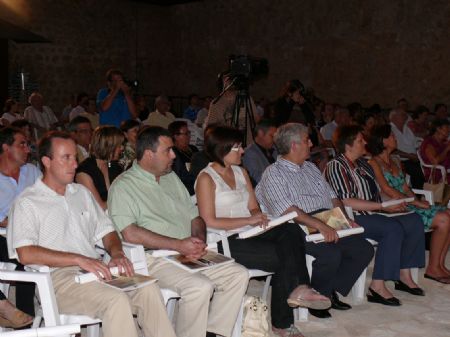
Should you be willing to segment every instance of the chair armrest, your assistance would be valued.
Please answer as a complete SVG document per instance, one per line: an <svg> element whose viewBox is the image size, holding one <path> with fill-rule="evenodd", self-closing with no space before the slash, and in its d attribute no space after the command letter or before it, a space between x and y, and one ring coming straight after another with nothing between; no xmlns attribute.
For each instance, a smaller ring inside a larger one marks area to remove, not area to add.
<svg viewBox="0 0 450 337"><path fill-rule="evenodd" d="M431 205L434 205L433 193L432 192L428 190L416 189L412 189L413 193L418 195L422 195L424 196L426 201Z"/></svg>
<svg viewBox="0 0 450 337"><path fill-rule="evenodd" d="M63 336L65 337L71 335L78 334L80 331L80 324L70 324L72 325L67 325L52 327L45 327L37 328L33 329L19 330L8 332L2 332L2 337L37 337L44 336L42 337L49 336Z"/></svg>
<svg viewBox="0 0 450 337"><path fill-rule="evenodd" d="M228 236L232 235L234 233L230 233L225 230L222 230L208 227L207 230L207 239L208 247L213 250L212 244L216 244L216 250L217 248L217 243L220 242L222 243L223 252L225 256L231 257L231 254L228 241Z"/></svg>

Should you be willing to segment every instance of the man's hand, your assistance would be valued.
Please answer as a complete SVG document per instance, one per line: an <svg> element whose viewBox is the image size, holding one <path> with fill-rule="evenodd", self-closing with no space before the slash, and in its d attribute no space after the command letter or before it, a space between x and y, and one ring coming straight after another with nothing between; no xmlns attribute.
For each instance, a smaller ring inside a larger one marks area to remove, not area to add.
<svg viewBox="0 0 450 337"><path fill-rule="evenodd" d="M357 228L361 226L354 221L350 219L348 219L349 223L352 229L353 228Z"/></svg>
<svg viewBox="0 0 450 337"><path fill-rule="evenodd" d="M327 242L332 242L336 243L339 239L337 232L332 228L325 224L323 224L317 228L319 231L324 237L324 241Z"/></svg>
<svg viewBox="0 0 450 337"><path fill-rule="evenodd" d="M119 83L119 87L123 92L125 96L130 95L131 91L129 86L123 81L120 81Z"/></svg>
<svg viewBox="0 0 450 337"><path fill-rule="evenodd" d="M127 276L133 276L134 274L133 264L131 262L125 255L123 252L121 253L116 254L116 256L112 256L110 261L108 265L108 269L109 268L117 266L119 270L119 274L124 274Z"/></svg>
<svg viewBox="0 0 450 337"><path fill-rule="evenodd" d="M177 251L181 253L183 255L189 258L193 259L197 259L206 254L206 245L201 239L194 237L189 237L179 241L179 243Z"/></svg>
<svg viewBox="0 0 450 337"><path fill-rule="evenodd" d="M80 257L78 261L78 266L82 269L92 273L96 275L98 279L100 279L111 280L112 278L109 268L102 262L96 259L91 258L83 256L80 256Z"/></svg>

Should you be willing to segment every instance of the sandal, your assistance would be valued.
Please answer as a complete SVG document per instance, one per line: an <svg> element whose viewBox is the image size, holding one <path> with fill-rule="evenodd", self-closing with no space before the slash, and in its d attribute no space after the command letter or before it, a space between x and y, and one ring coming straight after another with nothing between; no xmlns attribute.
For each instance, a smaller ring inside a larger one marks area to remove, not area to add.
<svg viewBox="0 0 450 337"><path fill-rule="evenodd" d="M272 331L276 336L283 337L304 337L304 336L298 329L295 325L292 324L289 328L283 329L272 327Z"/></svg>
<svg viewBox="0 0 450 337"><path fill-rule="evenodd" d="M426 274L424 274L424 278L430 279L437 282L444 284L450 284L450 277L444 277L446 276L440 277L436 277Z"/></svg>
<svg viewBox="0 0 450 337"><path fill-rule="evenodd" d="M301 285L294 289L287 300L288 305L293 308L298 307L302 307L314 309L321 310L327 309L331 307L331 302L329 298L320 294L315 290L305 285Z"/></svg>

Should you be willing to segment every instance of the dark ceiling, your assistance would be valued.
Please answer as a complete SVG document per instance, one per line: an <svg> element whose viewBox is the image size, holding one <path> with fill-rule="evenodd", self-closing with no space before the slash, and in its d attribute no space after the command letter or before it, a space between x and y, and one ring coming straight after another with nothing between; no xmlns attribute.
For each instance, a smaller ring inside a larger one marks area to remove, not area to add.
<svg viewBox="0 0 450 337"><path fill-rule="evenodd" d="M150 4L152 5L165 6L171 6L175 5L188 3L201 1L203 0L132 0L132 1Z"/></svg>

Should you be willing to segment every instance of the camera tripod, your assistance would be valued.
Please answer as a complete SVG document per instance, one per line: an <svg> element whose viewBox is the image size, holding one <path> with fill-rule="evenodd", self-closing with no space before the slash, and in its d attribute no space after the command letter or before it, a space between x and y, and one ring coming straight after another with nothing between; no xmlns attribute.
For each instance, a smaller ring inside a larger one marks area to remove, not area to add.
<svg viewBox="0 0 450 337"><path fill-rule="evenodd" d="M247 146L249 138L247 139L248 134L248 130L250 130L252 139L253 137L253 131L256 125L254 117L254 114L248 89L240 89L237 93L233 109L231 122L231 126L243 131L243 146ZM244 115L244 126L240 125L240 119L242 112Z"/></svg>

